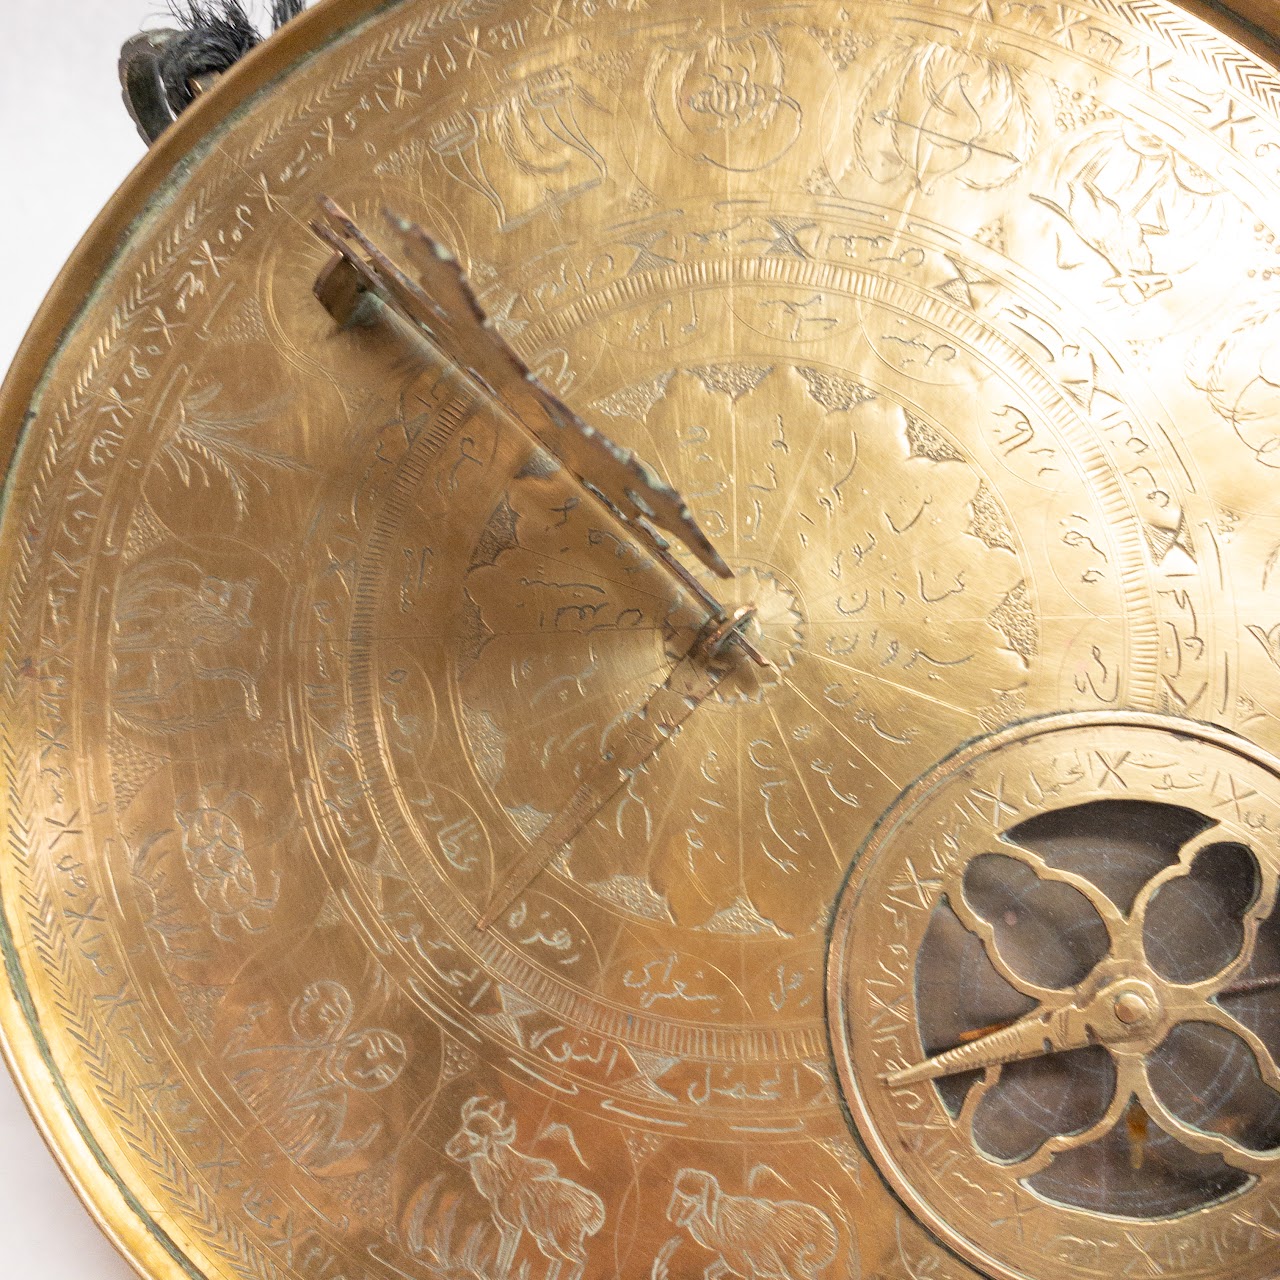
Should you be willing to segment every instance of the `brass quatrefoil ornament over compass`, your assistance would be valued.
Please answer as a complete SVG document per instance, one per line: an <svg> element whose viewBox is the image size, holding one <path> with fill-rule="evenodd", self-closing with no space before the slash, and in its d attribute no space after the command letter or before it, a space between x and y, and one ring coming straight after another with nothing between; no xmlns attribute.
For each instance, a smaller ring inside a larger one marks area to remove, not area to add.
<svg viewBox="0 0 1280 1280"><path fill-rule="evenodd" d="M322 0L220 78L204 77L82 246L38 318L0 398L8 470L2 521L0 1024L20 1085L90 1207L148 1280L1264 1280L1280 1271L1280 368L1280 84L1262 14L1156 0L799 0L798 4Z"/></svg>

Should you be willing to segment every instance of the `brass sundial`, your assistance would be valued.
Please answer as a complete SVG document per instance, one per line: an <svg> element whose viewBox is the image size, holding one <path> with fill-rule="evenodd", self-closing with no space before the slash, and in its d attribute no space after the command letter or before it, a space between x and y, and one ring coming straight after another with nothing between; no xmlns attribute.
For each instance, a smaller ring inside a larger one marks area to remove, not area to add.
<svg viewBox="0 0 1280 1280"><path fill-rule="evenodd" d="M648 0L420 3L325 0L219 80L163 134L87 239L41 312L0 398L10 457L0 540L4 643L1 1025L18 1079L82 1195L143 1276L275 1280L1079 1280L1125 1276L1264 1279L1280 1270L1280 364L1280 88L1262 28L1161 0L871 0L728 6Z"/></svg>

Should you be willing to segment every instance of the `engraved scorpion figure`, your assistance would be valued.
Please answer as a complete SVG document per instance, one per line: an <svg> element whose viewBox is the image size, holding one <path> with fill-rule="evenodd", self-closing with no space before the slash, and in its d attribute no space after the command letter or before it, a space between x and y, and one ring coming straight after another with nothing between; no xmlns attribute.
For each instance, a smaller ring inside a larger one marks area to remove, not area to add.
<svg viewBox="0 0 1280 1280"><path fill-rule="evenodd" d="M803 117L800 104L786 92L786 62L783 47L776 33L757 29L749 34L734 36L715 34L683 47L668 46L658 52L648 72L645 85L654 119L673 147L697 161L736 171L757 171L773 163L790 148L799 136Z"/></svg>
<svg viewBox="0 0 1280 1280"><path fill-rule="evenodd" d="M562 1280L580 1280L586 1265L585 1240L601 1231L606 1216L603 1201L595 1192L560 1175L554 1162L522 1154L513 1148L518 1126L505 1122L505 1103L474 1096L462 1106L460 1128L445 1146L446 1155L467 1166L477 1190L489 1204L500 1238L497 1263L498 1275L509 1276L520 1239L526 1231L533 1236L540 1251L549 1261L545 1280L560 1280L564 1263L570 1264Z"/></svg>
<svg viewBox="0 0 1280 1280"><path fill-rule="evenodd" d="M677 1173L667 1214L669 1220L686 1231L695 1242L717 1255L704 1271L705 1280L718 1280L731 1274L746 1280L816 1280L835 1260L839 1236L827 1214L812 1206L792 1199L775 1201L755 1196L734 1196L723 1192L714 1174L686 1167Z"/></svg>

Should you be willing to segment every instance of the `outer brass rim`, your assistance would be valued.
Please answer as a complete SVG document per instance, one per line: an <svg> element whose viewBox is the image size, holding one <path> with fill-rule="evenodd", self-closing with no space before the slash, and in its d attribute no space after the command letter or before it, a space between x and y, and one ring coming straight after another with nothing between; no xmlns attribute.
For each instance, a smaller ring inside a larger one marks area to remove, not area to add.
<svg viewBox="0 0 1280 1280"><path fill-rule="evenodd" d="M135 222L171 181L180 182L185 159L200 150L206 134L308 55L400 0L320 0L317 4L246 56L188 109L146 153L93 222L58 276L28 329L0 389L0 455L6 475L0 501L9 500L8 471L48 365L85 304L94 283L106 269ZM7 979L0 994L0 1050L37 1128L86 1209L119 1252L140 1275L159 1278L200 1277L205 1274L191 1262L189 1246L128 1189L94 1143L88 1127L67 1096L60 1074L48 1055L45 1040L29 996L6 916L0 909L0 944ZM10 796L0 795L0 824L9 822Z"/></svg>
<svg viewBox="0 0 1280 1280"><path fill-rule="evenodd" d="M1218 26L1273 62L1280 53L1280 11L1273 0L1196 0L1182 0L1184 7Z"/></svg>
<svg viewBox="0 0 1280 1280"><path fill-rule="evenodd" d="M185 160L201 151L207 134L314 51L382 11L413 0L316 0L316 4L225 74L180 117L146 153L86 231L39 308L0 387L0 457L6 473L0 503L9 497L8 471L48 365L86 303L87 296L149 204L163 197L168 182L180 183ZM142 1202L127 1188L95 1144L87 1125L68 1097L57 1068L50 1060L5 915L0 909L0 942L7 980L0 994L0 1048L20 1093L45 1142L93 1219L134 1270L147 1277L201 1277L204 1273L191 1262L187 1243L156 1218L153 1205ZM1177 0L1181 7L1274 64L1280 65L1280 7L1272 0ZM908 789L882 818L857 857L870 848L904 802L940 773L957 767L962 757L1001 739L999 735L965 744ZM1167 718L1136 713L1047 717L1056 724L1106 722L1169 728ZM1250 754L1246 740L1213 726L1182 722L1189 734ZM827 982L829 1018L839 1013L840 998L829 967ZM842 909L832 923L833 943L848 922ZM8 822L10 797L0 797L0 822Z"/></svg>

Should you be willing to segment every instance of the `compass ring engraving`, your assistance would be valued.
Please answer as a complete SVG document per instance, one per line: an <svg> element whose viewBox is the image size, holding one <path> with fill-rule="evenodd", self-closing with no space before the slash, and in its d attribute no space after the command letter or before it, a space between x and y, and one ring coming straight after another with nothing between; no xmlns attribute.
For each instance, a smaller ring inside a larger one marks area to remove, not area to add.
<svg viewBox="0 0 1280 1280"><path fill-rule="evenodd" d="M0 1031L40 1120L142 1274L232 1280L1115 1280L1262 1280L1280 1271L1276 765L1280 742L1280 523L1274 511L1280 75L1173 0L877 0L717 7L698 0L325 1L229 73L170 127L61 281L0 399L12 452L0 521L2 825Z"/></svg>

